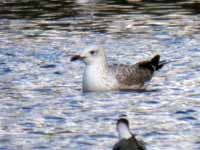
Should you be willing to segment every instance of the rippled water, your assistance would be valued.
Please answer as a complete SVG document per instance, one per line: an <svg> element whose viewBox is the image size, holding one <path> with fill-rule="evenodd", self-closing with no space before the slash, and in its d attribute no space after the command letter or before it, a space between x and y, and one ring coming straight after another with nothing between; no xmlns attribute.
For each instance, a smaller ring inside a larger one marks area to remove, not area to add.
<svg viewBox="0 0 200 150"><path fill-rule="evenodd" d="M194 150L200 150L200 138L199 134L200 128L200 79L199 75L200 69L200 16L199 12L200 4L197 0L195 4L190 1L161 2L152 1L134 3L119 1L96 1L78 0L74 1L66 0L50 0L36 1L24 0L20 1L10 0L0 2L0 131L0 150L22 150L33 149L38 150L42 149L55 150L101 150L110 149L117 140L117 134L115 130L116 119L121 115L127 115L131 123L132 131L146 142L147 150L177 150L181 149ZM81 75L84 64L78 63L73 63L69 61L70 56L90 45L98 45L106 49L110 62L134 63L140 60L146 59L158 53L170 63L155 75L146 92L125 92L81 93Z"/></svg>

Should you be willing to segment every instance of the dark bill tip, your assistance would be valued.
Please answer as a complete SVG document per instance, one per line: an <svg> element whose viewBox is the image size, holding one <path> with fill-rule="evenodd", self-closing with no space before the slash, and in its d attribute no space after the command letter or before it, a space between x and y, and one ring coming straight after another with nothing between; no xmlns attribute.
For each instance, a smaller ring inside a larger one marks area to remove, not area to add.
<svg viewBox="0 0 200 150"><path fill-rule="evenodd" d="M72 56L70 60L72 61L81 60L82 58L82 57L78 55L73 55L75 56Z"/></svg>

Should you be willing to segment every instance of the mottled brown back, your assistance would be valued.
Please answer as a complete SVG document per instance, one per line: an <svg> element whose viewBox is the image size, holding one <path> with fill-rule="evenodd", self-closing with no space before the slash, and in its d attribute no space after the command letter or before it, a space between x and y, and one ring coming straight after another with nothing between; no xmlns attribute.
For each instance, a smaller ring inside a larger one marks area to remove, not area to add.
<svg viewBox="0 0 200 150"><path fill-rule="evenodd" d="M133 137L129 138L128 140L124 139L120 140L119 142L115 144L112 150L146 150L145 146L143 141L138 141Z"/></svg>
<svg viewBox="0 0 200 150"><path fill-rule="evenodd" d="M139 63L134 65L119 65L117 69L116 76L117 81L118 79L119 84L126 86L139 85L141 84L142 85L147 81L149 81L152 77L153 72L151 72L148 68L140 67Z"/></svg>

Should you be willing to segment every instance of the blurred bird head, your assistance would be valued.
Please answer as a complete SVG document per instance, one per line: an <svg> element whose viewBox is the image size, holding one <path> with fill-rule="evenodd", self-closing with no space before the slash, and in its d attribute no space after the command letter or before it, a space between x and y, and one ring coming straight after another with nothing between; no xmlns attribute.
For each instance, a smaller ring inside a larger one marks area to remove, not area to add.
<svg viewBox="0 0 200 150"><path fill-rule="evenodd" d="M88 48L81 53L77 55L75 55L71 57L71 61L74 61L79 60L83 61L86 65L99 64L105 63L106 59L104 50L98 47L90 47Z"/></svg>
<svg viewBox="0 0 200 150"><path fill-rule="evenodd" d="M129 128L129 121L128 120L124 118L121 118L117 120L117 129L119 136L120 139L127 139L131 137L132 137L132 135Z"/></svg>

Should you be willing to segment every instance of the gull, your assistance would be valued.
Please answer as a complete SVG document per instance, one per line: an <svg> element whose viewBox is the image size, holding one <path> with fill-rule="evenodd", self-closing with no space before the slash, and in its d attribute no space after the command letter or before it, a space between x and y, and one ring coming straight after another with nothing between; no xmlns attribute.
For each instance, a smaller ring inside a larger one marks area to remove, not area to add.
<svg viewBox="0 0 200 150"><path fill-rule="evenodd" d="M119 137L120 140L115 144L112 150L144 150L146 149L143 141L140 141L135 138L134 134L131 133L129 126L129 122L128 120L124 118L120 118L119 120L118 118L117 125L117 129Z"/></svg>
<svg viewBox="0 0 200 150"><path fill-rule="evenodd" d="M150 81L153 76L154 72L158 70L163 67L163 65L167 63L164 61L160 61L160 55L155 55L152 59L144 61L139 62L135 64L108 64L105 52L103 49L95 47L91 47L93 48L89 48L81 53L82 54L72 56L70 61L72 61L80 60L85 63L85 66L82 81L82 86L83 92L96 91L122 90L137 90L144 89L145 86L148 81Z"/></svg>

